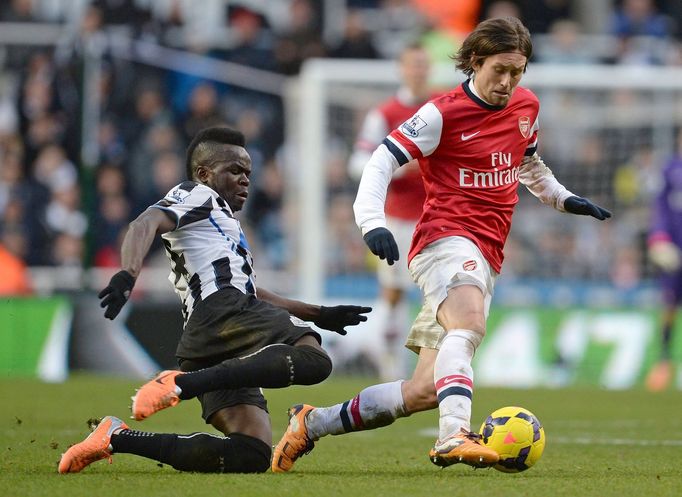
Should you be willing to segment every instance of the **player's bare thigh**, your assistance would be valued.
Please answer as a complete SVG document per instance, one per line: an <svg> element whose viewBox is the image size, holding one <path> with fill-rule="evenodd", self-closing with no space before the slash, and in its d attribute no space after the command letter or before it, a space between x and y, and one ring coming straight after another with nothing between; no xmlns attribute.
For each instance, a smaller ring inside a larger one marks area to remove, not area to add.
<svg viewBox="0 0 682 497"><path fill-rule="evenodd" d="M434 383L434 364L439 350L422 347L419 352L419 356L416 367L411 378L402 383L402 389L403 399L407 412L411 414L413 413L432 409L438 406L435 386Z"/></svg>
<svg viewBox="0 0 682 497"><path fill-rule="evenodd" d="M467 329L485 335L485 325L486 317L484 296L480 288L476 285L460 284L449 289L446 298L440 305L437 312L437 320L445 330L460 329Z"/></svg>
<svg viewBox="0 0 682 497"><path fill-rule="evenodd" d="M269 446L272 446L272 439L271 422L268 413L259 407L253 405L243 404L223 408L217 411L210 417L209 422L218 430L227 436L231 433L239 433L257 438L261 440Z"/></svg>

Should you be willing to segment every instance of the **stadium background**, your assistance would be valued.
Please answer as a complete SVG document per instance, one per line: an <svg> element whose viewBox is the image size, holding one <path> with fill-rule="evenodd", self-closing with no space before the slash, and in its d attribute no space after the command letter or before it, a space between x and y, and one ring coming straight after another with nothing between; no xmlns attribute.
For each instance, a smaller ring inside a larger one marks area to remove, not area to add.
<svg viewBox="0 0 682 497"><path fill-rule="evenodd" d="M557 214L523 192L494 301L490 335L477 357L478 385L551 386L586 383L621 389L638 385L657 350L659 299L645 245L651 197L656 191L661 165L673 154L682 116L682 3L674 0L526 0L517 2L397 0L359 0L205 1L198 6L188 0L8 0L0 2L0 282L0 361L3 376L33 376L56 382L81 369L142 376L173 365L174 343L182 327L178 304L167 280L166 259L158 245L150 256L126 312L113 323L103 319L95 296L118 266L118 248L127 223L183 178L183 152L191 136L204 126L226 123L245 131L254 166L250 198L241 217L252 244L260 285L284 294L320 302L372 302L377 292L373 263L352 220L351 205L357 185L348 175L346 163L364 112L394 91L399 80L393 58L408 43L421 39L435 60L434 86L448 88L462 80L446 56L455 51L465 32L486 16L511 12L523 19L534 35L535 55L523 83L538 93L541 100L541 154L563 184L613 210L615 218L604 224ZM372 352L376 344L370 321L343 339L325 334L339 372L373 373ZM650 10L642 23L628 22L636 8L649 3Z"/></svg>

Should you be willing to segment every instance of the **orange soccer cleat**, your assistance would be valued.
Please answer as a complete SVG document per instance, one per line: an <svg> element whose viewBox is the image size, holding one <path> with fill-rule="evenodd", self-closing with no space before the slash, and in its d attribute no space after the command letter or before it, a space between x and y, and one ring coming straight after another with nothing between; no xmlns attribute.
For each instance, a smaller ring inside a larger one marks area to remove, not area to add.
<svg viewBox="0 0 682 497"><path fill-rule="evenodd" d="M476 468L484 468L494 466L499 460L499 455L493 450L481 444L480 441L481 436L475 433L462 429L459 433L448 438L443 442L437 441L434 447L430 450L429 457L433 464L443 467L458 463L463 463Z"/></svg>
<svg viewBox="0 0 682 497"><path fill-rule="evenodd" d="M163 409L177 405L181 400L178 395L175 380L177 376L184 373L173 370L161 371L153 380L151 380L138 389L135 395L131 398L133 402L131 408L133 418L138 421L144 420L153 414Z"/></svg>
<svg viewBox="0 0 682 497"><path fill-rule="evenodd" d="M310 452L314 447L314 443L308 435L306 424L307 415L316 408L312 406L303 404L298 404L288 409L289 423L286 431L274 450L271 467L273 472L287 472L292 468L295 461L300 457Z"/></svg>
<svg viewBox="0 0 682 497"><path fill-rule="evenodd" d="M112 416L106 416L99 423L90 435L85 440L70 447L61 457L58 468L58 472L63 474L68 473L75 473L79 472L92 463L102 459L108 459L110 464L112 461L111 456L112 454L110 444L112 433L129 428L122 420Z"/></svg>
<svg viewBox="0 0 682 497"><path fill-rule="evenodd" d="M654 365L650 371L646 379L646 386L649 391L658 392L667 389L670 385L673 375L673 367L671 361L667 360L663 360Z"/></svg>

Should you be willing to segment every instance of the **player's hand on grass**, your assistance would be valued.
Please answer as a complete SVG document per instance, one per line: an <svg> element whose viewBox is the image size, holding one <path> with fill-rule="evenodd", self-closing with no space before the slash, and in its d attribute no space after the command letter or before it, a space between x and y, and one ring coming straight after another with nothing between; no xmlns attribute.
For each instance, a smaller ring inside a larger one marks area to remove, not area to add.
<svg viewBox="0 0 682 497"><path fill-rule="evenodd" d="M312 321L316 326L343 335L348 334L344 327L356 325L368 319L364 314L368 313L373 309L369 307L350 305L339 305L331 307L320 306L319 311L319 315Z"/></svg>
<svg viewBox="0 0 682 497"><path fill-rule="evenodd" d="M604 220L611 217L612 213L608 210L601 207L593 203L589 200L578 196L573 196L566 199L564 203L564 208L566 212L579 215L588 215L600 220Z"/></svg>
<svg viewBox="0 0 682 497"><path fill-rule="evenodd" d="M117 316L128 299L135 283L135 278L129 272L122 270L115 274L111 279L108 286L99 293L98 297L101 301L100 306L105 309L104 316L112 321Z"/></svg>
<svg viewBox="0 0 682 497"><path fill-rule="evenodd" d="M395 261L399 260L399 251L393 235L387 228L379 227L370 231L363 236L365 242L373 254L377 255L381 259L385 259L389 265L393 265Z"/></svg>

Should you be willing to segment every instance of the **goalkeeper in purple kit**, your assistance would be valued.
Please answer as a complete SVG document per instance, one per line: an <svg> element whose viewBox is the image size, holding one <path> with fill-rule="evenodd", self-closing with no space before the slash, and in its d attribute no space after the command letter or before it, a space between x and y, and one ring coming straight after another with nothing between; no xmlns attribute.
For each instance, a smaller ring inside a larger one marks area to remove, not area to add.
<svg viewBox="0 0 682 497"><path fill-rule="evenodd" d="M680 131L677 152L663 168L661 188L652 206L652 222L648 239L649 255L650 260L660 271L659 278L664 306L661 327L659 359L647 376L646 385L649 390L656 391L664 390L670 385L673 375L673 366L671 358L671 341L678 308L682 300L682 135Z"/></svg>

